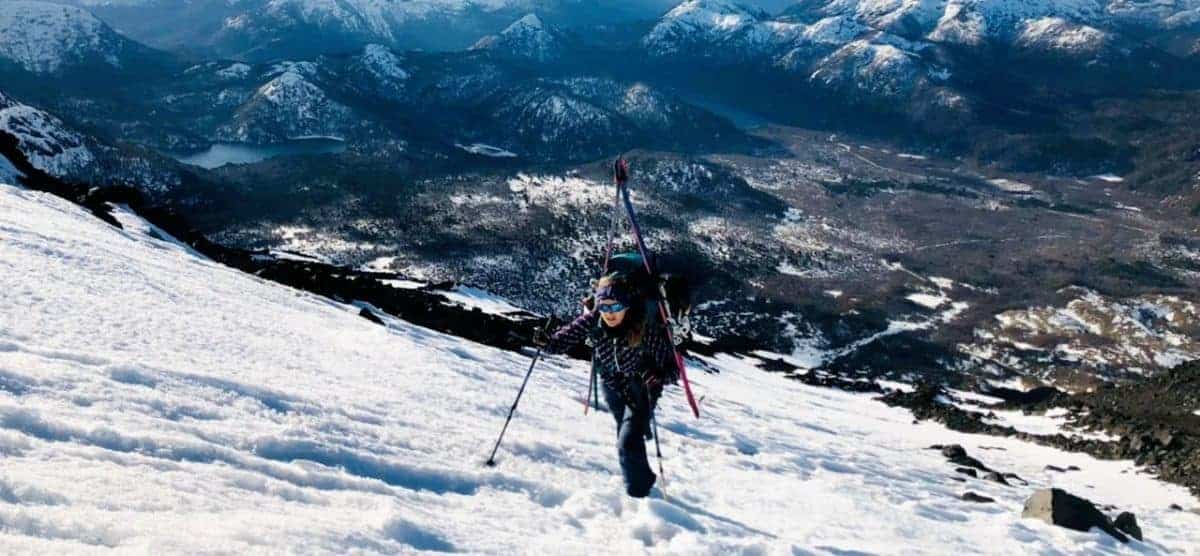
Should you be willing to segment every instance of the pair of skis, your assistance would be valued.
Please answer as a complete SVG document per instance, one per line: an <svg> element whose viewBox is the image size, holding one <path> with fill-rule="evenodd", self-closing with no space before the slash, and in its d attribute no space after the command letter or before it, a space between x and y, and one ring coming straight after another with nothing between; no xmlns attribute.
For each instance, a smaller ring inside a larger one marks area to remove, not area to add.
<svg viewBox="0 0 1200 556"><path fill-rule="evenodd" d="M612 215L612 222L605 251L604 271L607 271L612 252L613 243L620 210L622 206L629 220L631 231L646 271L650 277L656 276L631 200L628 186L629 172L628 165L622 156L614 162L613 173L616 190ZM699 419L699 407L690 386L686 371L686 364L676 345L669 309L665 300L661 296L657 301L658 312L666 332L668 342L673 346L673 355L686 398L694 416ZM597 378L593 369L589 393L589 397L595 388ZM585 400L585 414L587 404Z"/></svg>

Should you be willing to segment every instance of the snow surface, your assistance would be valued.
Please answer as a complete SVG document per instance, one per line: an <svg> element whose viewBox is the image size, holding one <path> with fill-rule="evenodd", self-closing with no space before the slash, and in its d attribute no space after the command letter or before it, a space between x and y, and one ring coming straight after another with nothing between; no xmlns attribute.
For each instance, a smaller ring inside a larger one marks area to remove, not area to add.
<svg viewBox="0 0 1200 556"><path fill-rule="evenodd" d="M939 294L921 293L914 293L906 296L906 299L918 305L931 309L935 309L951 301L944 295Z"/></svg>
<svg viewBox="0 0 1200 556"><path fill-rule="evenodd" d="M517 157L517 154L507 150L483 143L473 143L468 145L464 145L459 143L455 143L456 147L470 153L495 158L508 158Z"/></svg>
<svg viewBox="0 0 1200 556"><path fill-rule="evenodd" d="M1030 185L1025 183L1005 178L988 179L987 182L1003 191L1011 193L1027 193L1032 192L1034 188Z"/></svg>
<svg viewBox="0 0 1200 556"><path fill-rule="evenodd" d="M356 308L241 274L139 232L113 228L65 201L40 193L0 185L0 290L0 314L21 316L0 322L0 543L10 552L77 552L108 548L131 552L361 552L459 551L480 553L626 554L633 553L741 554L1184 553L1200 545L1200 514L1168 510L1168 504L1197 505L1184 490L1133 472L1130 462L1106 462L1007 439L957 434L859 394L808 387L759 370L733 355L703 359L721 374L694 373L704 419L694 420L676 389L668 393L659 412L667 494L636 501L622 495L608 415L583 416L579 397L587 382L587 363L548 359L535 371L493 470L482 466L528 364L528 356L484 347L389 318L385 328L358 317ZM1019 518L1024 499L1036 488L1053 485L1136 514L1149 541L1124 546L1097 531L1081 533ZM991 467L1017 473L1032 484L1010 488L985 481L954 482L952 466L928 444L960 443ZM959 500L965 489L995 498L998 503L980 505ZM1079 473L1045 473L1045 464L1081 466Z"/></svg>
<svg viewBox="0 0 1200 556"><path fill-rule="evenodd" d="M487 291L475 287L459 285L449 291L438 291L437 293L446 297L453 302L469 308L477 308L486 313L498 315L503 315L516 312L523 312L523 309L515 305L507 299Z"/></svg>
<svg viewBox="0 0 1200 556"><path fill-rule="evenodd" d="M1002 402L1000 398L972 392L950 389L949 391L958 401L943 398L943 403L949 403L967 411L987 414L984 420L991 424L1010 427L1018 431L1039 435L1048 435L1063 434L1067 436L1109 442L1117 441L1121 438L1104 433L1080 430L1074 427L1068 418L1069 412L1063 408L1057 408L1041 413L1033 413L1027 414L1021 411L996 409L988 406Z"/></svg>
<svg viewBox="0 0 1200 556"><path fill-rule="evenodd" d="M381 257L378 257L360 265L359 270L370 272L389 272L398 258L395 256L385 256Z"/></svg>

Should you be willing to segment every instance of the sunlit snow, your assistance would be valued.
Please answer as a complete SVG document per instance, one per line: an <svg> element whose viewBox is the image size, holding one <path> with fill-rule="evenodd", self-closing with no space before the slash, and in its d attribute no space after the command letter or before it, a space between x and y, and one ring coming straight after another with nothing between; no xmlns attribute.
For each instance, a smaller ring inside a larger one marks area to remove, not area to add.
<svg viewBox="0 0 1200 556"><path fill-rule="evenodd" d="M621 554L991 553L1119 553L1126 549L1101 532L1074 532L1019 517L1024 500L1037 487L1056 486L1136 514L1148 540L1128 547L1141 553L1185 553L1200 544L1200 515L1167 509L1169 504L1197 505L1183 489L1134 472L1132 462L1104 462L1010 439L957 434L859 394L808 387L757 369L742 358L726 355L703 359L720 374L694 373L703 419L695 420L674 388L665 397L658 417L666 470L665 492L639 501L624 497L617 472L612 422L604 412L584 417L579 397L587 384L587 363L554 358L536 369L493 470L482 466L527 367L530 355L500 351L388 318L384 327L358 317L356 307L281 286L232 270L142 233L138 226L119 231L60 198L0 185L1 314L21 316L0 322L0 540L12 553L80 552L113 547L128 552L258 552L405 553L419 550L488 553ZM1032 484L1010 487L984 481L955 482L953 467L929 444L960 443L991 467L1018 474ZM966 489L997 499L993 505L961 501ZM1081 467L1077 473L1047 473L1046 464Z"/></svg>

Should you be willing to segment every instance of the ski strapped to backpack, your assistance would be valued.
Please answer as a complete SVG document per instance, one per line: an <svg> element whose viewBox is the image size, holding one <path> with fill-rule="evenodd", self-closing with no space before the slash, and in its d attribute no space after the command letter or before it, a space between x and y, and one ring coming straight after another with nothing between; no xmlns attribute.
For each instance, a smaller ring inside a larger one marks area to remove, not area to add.
<svg viewBox="0 0 1200 556"><path fill-rule="evenodd" d="M624 158L618 158L614 163L614 179L617 189L617 195L623 206L630 223L631 231L641 257L641 262L648 276L654 278L656 274L638 223L627 185L629 175L628 166ZM661 289L656 296L656 303L659 315L665 328L665 332L674 352L674 358L679 374L679 380L682 385L689 405L695 417L699 418L699 408L687 378L685 362L677 347L675 336L677 323L673 321L665 289L661 283L656 285ZM606 253L605 268L607 270L611 253Z"/></svg>

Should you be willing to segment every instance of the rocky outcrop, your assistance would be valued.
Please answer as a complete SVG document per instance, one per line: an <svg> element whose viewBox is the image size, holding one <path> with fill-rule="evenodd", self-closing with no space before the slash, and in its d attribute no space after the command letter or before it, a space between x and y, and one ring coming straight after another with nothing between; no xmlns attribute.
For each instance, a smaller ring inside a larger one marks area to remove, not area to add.
<svg viewBox="0 0 1200 556"><path fill-rule="evenodd" d="M1130 512L1121 512L1114 521L1114 527L1139 541L1143 541L1143 534L1141 529L1134 514Z"/></svg>
<svg viewBox="0 0 1200 556"><path fill-rule="evenodd" d="M1167 481L1186 486L1194 493L1200 494L1200 414L1194 413L1200 409L1200 362L1193 362L1136 383L1117 386L1111 384L1094 392L1074 395L1035 396L1042 401L1024 407L1039 410L1060 407L1068 409L1077 426L1106 433L1118 439L1111 441L1067 436L1063 434L1041 435L1023 432L1010 427L988 423L983 413L968 411L942 401L946 394L940 386L920 383L912 392L893 391L881 397L886 404L909 408L917 419L935 420L961 432L1010 437L1070 451L1087 453L1101 459L1114 460L1119 459L1132 460ZM1007 402L1005 407L1020 407Z"/></svg>
<svg viewBox="0 0 1200 556"><path fill-rule="evenodd" d="M1039 519L1053 525L1084 532L1097 528L1107 533L1122 542L1128 542L1128 537L1114 526L1113 522L1090 501L1073 495L1061 489L1054 488L1038 490L1027 500L1022 514L1023 518Z"/></svg>

